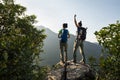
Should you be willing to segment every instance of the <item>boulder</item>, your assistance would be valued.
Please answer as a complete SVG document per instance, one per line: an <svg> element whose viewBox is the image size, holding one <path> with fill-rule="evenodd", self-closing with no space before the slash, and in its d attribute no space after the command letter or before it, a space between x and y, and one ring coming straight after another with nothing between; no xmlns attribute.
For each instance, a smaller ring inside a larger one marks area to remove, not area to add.
<svg viewBox="0 0 120 80"><path fill-rule="evenodd" d="M95 80L96 72L94 70L93 71L89 65L85 64L82 62L77 63L73 63L73 61L68 61L66 62L68 63L64 64L60 62L55 65L53 69L49 72L46 80Z"/></svg>

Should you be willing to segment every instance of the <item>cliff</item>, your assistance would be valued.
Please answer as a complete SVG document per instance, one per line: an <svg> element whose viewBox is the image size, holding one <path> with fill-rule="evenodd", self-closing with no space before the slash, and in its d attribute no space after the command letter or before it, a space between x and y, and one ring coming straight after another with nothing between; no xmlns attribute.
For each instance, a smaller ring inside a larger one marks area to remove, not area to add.
<svg viewBox="0 0 120 80"><path fill-rule="evenodd" d="M95 80L96 72L94 70L93 71L89 65L79 62L80 63L74 63L71 61L67 61L67 64L63 64L60 62L56 64L52 70L48 73L47 80Z"/></svg>

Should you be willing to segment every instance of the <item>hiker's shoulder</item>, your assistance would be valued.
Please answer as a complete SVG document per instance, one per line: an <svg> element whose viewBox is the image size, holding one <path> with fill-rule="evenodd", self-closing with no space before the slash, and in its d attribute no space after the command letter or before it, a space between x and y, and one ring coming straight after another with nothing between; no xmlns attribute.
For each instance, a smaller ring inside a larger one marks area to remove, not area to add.
<svg viewBox="0 0 120 80"><path fill-rule="evenodd" d="M85 29L85 27L80 27L81 29Z"/></svg>
<svg viewBox="0 0 120 80"><path fill-rule="evenodd" d="M63 29L61 29L60 28L59 33L62 32Z"/></svg>

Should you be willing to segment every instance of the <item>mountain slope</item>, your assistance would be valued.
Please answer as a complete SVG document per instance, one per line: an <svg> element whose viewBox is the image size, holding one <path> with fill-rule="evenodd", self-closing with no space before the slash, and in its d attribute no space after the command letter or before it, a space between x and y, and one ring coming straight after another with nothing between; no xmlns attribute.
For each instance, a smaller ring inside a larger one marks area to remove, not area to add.
<svg viewBox="0 0 120 80"><path fill-rule="evenodd" d="M39 25L38 29L45 29L45 33L47 36L47 37L44 42L44 49L43 47L44 51L44 52L45 53L40 55L43 60L42 59L41 65L53 65L57 63L57 61L58 63L60 59L59 58L60 51L59 44L59 40L57 34L57 33L52 32L50 29L40 26ZM86 41L84 43L84 49L85 55L87 59L91 56L93 56L97 58L100 56L101 51L101 47L99 45ZM68 59L71 60L73 55L73 46L75 38L74 34L73 36L72 34L70 38L68 41ZM81 58L81 56L79 52L79 48L77 54L77 59L80 60Z"/></svg>

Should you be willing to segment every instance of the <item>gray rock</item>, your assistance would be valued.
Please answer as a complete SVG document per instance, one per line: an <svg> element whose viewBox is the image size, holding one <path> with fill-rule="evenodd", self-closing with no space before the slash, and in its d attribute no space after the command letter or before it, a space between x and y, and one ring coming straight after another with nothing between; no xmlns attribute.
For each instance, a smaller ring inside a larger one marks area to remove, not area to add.
<svg viewBox="0 0 120 80"><path fill-rule="evenodd" d="M65 77L65 72L66 74L67 72L66 78L68 78L66 80L95 80L95 75L96 75L95 71L90 68L90 66L81 62L77 63L73 63L73 61L67 61L67 62L66 73L65 71L65 67L66 65L65 65L60 62L59 63L55 65L55 69L53 69L49 72L46 80L64 80L66 79L62 79Z"/></svg>

